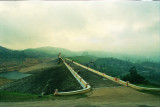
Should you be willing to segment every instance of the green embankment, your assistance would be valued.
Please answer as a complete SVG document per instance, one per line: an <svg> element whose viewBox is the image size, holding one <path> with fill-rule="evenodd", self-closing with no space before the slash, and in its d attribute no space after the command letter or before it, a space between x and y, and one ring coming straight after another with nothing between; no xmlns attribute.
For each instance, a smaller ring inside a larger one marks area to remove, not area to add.
<svg viewBox="0 0 160 107"><path fill-rule="evenodd" d="M43 96L43 97L38 95L28 94L23 93L9 92L0 92L0 101L29 101L40 100L45 99L49 96Z"/></svg>
<svg viewBox="0 0 160 107"><path fill-rule="evenodd" d="M160 88L160 85L153 84L147 83L149 84L133 84L135 85L148 88Z"/></svg>
<svg viewBox="0 0 160 107"><path fill-rule="evenodd" d="M100 58L92 56L78 56L74 57L70 57L69 59L73 59L73 60L86 66L88 65L90 67L101 72L111 76L120 78L122 79L125 75L129 74L129 70L130 68L135 66L137 69L137 73L141 75L147 79L149 83L147 84L141 84L142 86L144 85L146 87L154 87L156 88L160 86L160 70L159 63L148 62L134 63L133 63L129 61L122 60L115 58ZM91 62L93 63L90 63Z"/></svg>
<svg viewBox="0 0 160 107"><path fill-rule="evenodd" d="M11 102L27 101L34 101L49 100L55 100L60 99L62 100L75 99L86 97L88 96L85 94L70 95L62 96L54 96L53 94L51 95L47 95L43 96L34 94L17 93L18 92L0 92L0 101L3 102L1 101L5 102L9 102L13 101Z"/></svg>
<svg viewBox="0 0 160 107"><path fill-rule="evenodd" d="M72 75L65 66L65 65L61 63L61 64L58 65L53 67L54 68L50 68L43 71L38 72L28 77L14 81L10 83L3 86L4 87L0 89L0 92L6 91L9 92L17 92L29 94L34 94L41 95L41 93L44 93L45 95L52 94L54 93L55 89L58 89L58 91L63 92L72 91L82 89L81 85L78 82Z"/></svg>
<svg viewBox="0 0 160 107"><path fill-rule="evenodd" d="M77 56L75 57L67 57L70 59L82 64L86 64L92 61L94 61L98 58L91 56Z"/></svg>
<svg viewBox="0 0 160 107"><path fill-rule="evenodd" d="M13 79L9 79L2 77L0 77L0 86L10 82L13 81L15 80Z"/></svg>

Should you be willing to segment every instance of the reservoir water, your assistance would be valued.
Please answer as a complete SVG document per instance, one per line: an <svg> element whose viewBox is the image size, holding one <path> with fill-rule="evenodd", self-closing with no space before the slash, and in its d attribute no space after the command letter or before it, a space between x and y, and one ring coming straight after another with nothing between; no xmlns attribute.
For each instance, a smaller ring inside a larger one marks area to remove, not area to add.
<svg viewBox="0 0 160 107"><path fill-rule="evenodd" d="M10 79L19 79L32 75L30 74L23 73L16 71L10 71L8 72L4 72L0 73L0 77L4 77Z"/></svg>

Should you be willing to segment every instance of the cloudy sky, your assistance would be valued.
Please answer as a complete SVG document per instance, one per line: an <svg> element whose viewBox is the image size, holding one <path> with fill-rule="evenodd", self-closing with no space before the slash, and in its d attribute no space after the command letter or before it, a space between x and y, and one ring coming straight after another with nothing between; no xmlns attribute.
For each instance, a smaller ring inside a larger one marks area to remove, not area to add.
<svg viewBox="0 0 160 107"><path fill-rule="evenodd" d="M148 53L146 54L151 54L155 53L160 52L160 2L124 2L86 1L85 2L81 1L73 2L75 1L68 1L64 2L53 1L47 2L43 1L39 2L32 2L22 1L20 2L0 2L0 46L2 46L13 49L22 49L49 46L66 48L74 51L85 50L96 50L114 52L124 53L131 54L138 54L142 55Z"/></svg>

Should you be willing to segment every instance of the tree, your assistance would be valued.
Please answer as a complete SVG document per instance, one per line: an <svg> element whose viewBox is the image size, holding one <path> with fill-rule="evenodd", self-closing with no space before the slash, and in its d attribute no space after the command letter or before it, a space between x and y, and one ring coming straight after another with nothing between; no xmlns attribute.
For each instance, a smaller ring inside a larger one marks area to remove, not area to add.
<svg viewBox="0 0 160 107"><path fill-rule="evenodd" d="M131 75L136 75L137 73L136 67L131 67L129 71Z"/></svg>
<svg viewBox="0 0 160 107"><path fill-rule="evenodd" d="M136 67L131 67L129 71L131 73L126 75L123 77L124 82L125 81L128 81L132 83L140 83L141 84L148 83L148 82L144 77L137 73Z"/></svg>

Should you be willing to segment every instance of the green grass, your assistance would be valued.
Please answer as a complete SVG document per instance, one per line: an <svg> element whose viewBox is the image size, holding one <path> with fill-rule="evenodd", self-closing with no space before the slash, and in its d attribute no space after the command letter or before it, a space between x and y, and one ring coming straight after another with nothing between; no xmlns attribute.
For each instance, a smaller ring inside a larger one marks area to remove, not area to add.
<svg viewBox="0 0 160 107"><path fill-rule="evenodd" d="M0 101L3 102L1 101L6 102L12 102L27 101L35 101L50 100L66 100L70 99L69 100L73 99L77 99L85 97L87 97L87 95L85 94L69 95L63 96L54 96L53 94L41 96L42 95L30 94L21 93L13 92L0 92Z"/></svg>
<svg viewBox="0 0 160 107"><path fill-rule="evenodd" d="M160 88L160 85L148 84L133 84L135 85L148 88Z"/></svg>
<svg viewBox="0 0 160 107"><path fill-rule="evenodd" d="M90 61L94 61L98 58L90 56L77 56L75 57L68 57L68 58L77 62L83 64L89 63Z"/></svg>
<svg viewBox="0 0 160 107"><path fill-rule="evenodd" d="M0 77L0 86L4 84L8 83L12 81L14 81L14 79L8 79L4 77Z"/></svg>
<svg viewBox="0 0 160 107"><path fill-rule="evenodd" d="M73 76L68 69L62 62L61 64L52 67L45 70L40 71L35 74L25 78L17 80L17 81L11 83L2 89L0 89L0 91L5 91L3 90L10 92L17 92L24 93L22 92L33 94L38 94L40 95L43 91L45 94L46 95L53 94L56 88L60 92L64 92L77 90L82 89L81 85L78 82Z"/></svg>
<svg viewBox="0 0 160 107"><path fill-rule="evenodd" d="M27 94L14 92L0 92L0 101L7 101L5 102L10 101L31 101L38 100L47 99L48 97L49 96L44 96L31 94Z"/></svg>
<svg viewBox="0 0 160 107"><path fill-rule="evenodd" d="M160 86L159 85L151 84L133 84L135 85L148 88L160 88ZM154 91L144 90L139 91L142 92L154 95L159 96L160 96L160 92L158 91Z"/></svg>
<svg viewBox="0 0 160 107"><path fill-rule="evenodd" d="M160 92L156 91L152 91L144 90L139 91L145 93L146 93L158 96L160 97Z"/></svg>

